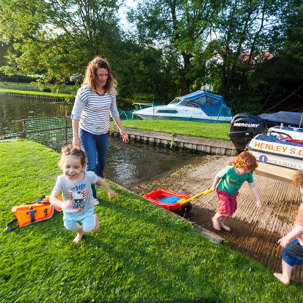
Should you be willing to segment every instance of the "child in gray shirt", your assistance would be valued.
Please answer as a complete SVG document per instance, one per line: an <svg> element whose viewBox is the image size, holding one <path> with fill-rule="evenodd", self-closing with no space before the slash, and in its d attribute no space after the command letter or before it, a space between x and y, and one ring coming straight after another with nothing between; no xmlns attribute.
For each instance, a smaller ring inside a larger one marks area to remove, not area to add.
<svg viewBox="0 0 303 303"><path fill-rule="evenodd" d="M97 184L103 187L108 192L109 200L113 196L117 196L116 192L111 189L103 178L99 177L92 171L85 171L86 156L84 151L78 148L74 148L71 146L67 146L62 149L61 159L58 166L63 170L63 174L57 178L56 184L50 196L50 202L55 206L63 208L63 214L64 226L69 230L76 232L77 235L72 242L76 243L80 242L85 232L90 232L93 230L97 230L100 226L98 217L94 212L94 201L91 184ZM60 201L57 197L62 193L64 202ZM82 227L78 222L79 220L82 224Z"/></svg>

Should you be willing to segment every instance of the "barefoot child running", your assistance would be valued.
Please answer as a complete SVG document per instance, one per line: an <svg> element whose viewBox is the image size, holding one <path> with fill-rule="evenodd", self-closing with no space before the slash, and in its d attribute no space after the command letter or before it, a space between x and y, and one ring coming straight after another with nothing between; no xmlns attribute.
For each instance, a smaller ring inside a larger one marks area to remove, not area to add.
<svg viewBox="0 0 303 303"><path fill-rule="evenodd" d="M214 192L218 184L217 192L218 198L218 205L216 214L212 218L212 225L215 230L221 230L222 227L225 231L230 231L230 227L224 224L226 218L230 216L234 213L237 208L237 202L236 198L239 190L242 185L245 181L248 181L250 188L256 199L257 207L260 208L262 207L261 199L258 191L253 179L252 173L257 167L257 163L255 158L252 154L247 151L244 151L236 157L233 162L233 166L228 166L219 171L214 180L213 184L211 188Z"/></svg>
<svg viewBox="0 0 303 303"><path fill-rule="evenodd" d="M109 199L113 196L118 196L108 185L105 180L98 176L93 171L84 171L86 160L86 156L84 151L78 148L74 148L71 146L62 147L62 152L61 159L58 166L63 170L63 174L57 178L56 184L50 196L50 202L55 206L63 208L63 214L64 226L69 230L76 232L77 234L73 241L74 243L78 243L86 232L90 232L98 229L100 225L99 222L98 217L94 212L93 197L91 185L96 183L105 188L108 193ZM57 198L63 191L63 203ZM81 221L82 226L76 222Z"/></svg>
<svg viewBox="0 0 303 303"><path fill-rule="evenodd" d="M281 282L286 285L289 285L290 280L293 267L295 265L303 264L303 203L301 203L299 207L297 216L294 225L293 229L285 236L278 240L278 243L283 247L282 256L282 273L274 273L273 275ZM294 182L297 187L300 187L300 191L303 196L303 169L296 172L294 179Z"/></svg>

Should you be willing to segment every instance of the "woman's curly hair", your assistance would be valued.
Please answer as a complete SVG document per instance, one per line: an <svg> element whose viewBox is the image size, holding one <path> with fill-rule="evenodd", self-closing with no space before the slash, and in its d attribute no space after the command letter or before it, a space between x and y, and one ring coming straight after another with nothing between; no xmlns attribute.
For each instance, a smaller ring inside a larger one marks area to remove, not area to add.
<svg viewBox="0 0 303 303"><path fill-rule="evenodd" d="M80 158L81 164L84 169L86 165L86 155L84 151L82 149L74 147L71 145L66 145L68 146L64 146L61 151L61 158L58 164L60 169L63 169L66 157L70 155Z"/></svg>
<svg viewBox="0 0 303 303"><path fill-rule="evenodd" d="M237 156L233 162L233 167L236 168L245 168L249 170L250 171L254 171L258 166L256 159L250 152L246 151L244 151Z"/></svg>
<svg viewBox="0 0 303 303"><path fill-rule="evenodd" d="M296 171L296 172L294 176L294 182L295 186L300 187L302 187L303 189L303 170L300 170Z"/></svg>
<svg viewBox="0 0 303 303"><path fill-rule="evenodd" d="M112 93L116 94L115 88L117 83L113 76L112 76L109 64L106 60L100 57L96 57L91 61L89 62L86 69L85 78L81 86L87 85L91 88L92 92L96 92L97 88L97 79L98 81L97 72L98 68L100 68L107 69L108 73L108 78L104 88L106 92L112 94Z"/></svg>

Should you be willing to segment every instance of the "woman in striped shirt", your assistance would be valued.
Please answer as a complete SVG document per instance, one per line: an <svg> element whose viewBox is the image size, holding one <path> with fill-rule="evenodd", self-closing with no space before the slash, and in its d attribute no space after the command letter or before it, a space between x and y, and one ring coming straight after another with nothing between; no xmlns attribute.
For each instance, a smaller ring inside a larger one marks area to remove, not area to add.
<svg viewBox="0 0 303 303"><path fill-rule="evenodd" d="M109 116L110 114L120 131L123 142L129 142L128 136L122 126L116 104L115 85L115 80L112 76L108 62L100 57L95 57L88 65L86 69L85 79L77 93L72 113L73 139L73 146L78 148L82 144L87 156L87 163L86 170L93 171L99 176L103 178L103 172L105 164L108 144ZM96 198L96 191L94 186L92 186L95 204L99 204Z"/></svg>

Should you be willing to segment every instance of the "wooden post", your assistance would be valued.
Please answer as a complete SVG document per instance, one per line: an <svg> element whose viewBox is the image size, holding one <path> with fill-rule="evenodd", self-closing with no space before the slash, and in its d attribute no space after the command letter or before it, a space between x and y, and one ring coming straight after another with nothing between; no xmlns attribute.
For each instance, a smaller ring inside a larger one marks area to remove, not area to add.
<svg viewBox="0 0 303 303"><path fill-rule="evenodd" d="M65 110L65 145L67 145L67 115Z"/></svg>
<svg viewBox="0 0 303 303"><path fill-rule="evenodd" d="M23 131L24 135L24 139L26 136L26 130L25 125L25 121L23 118L22 123Z"/></svg>

